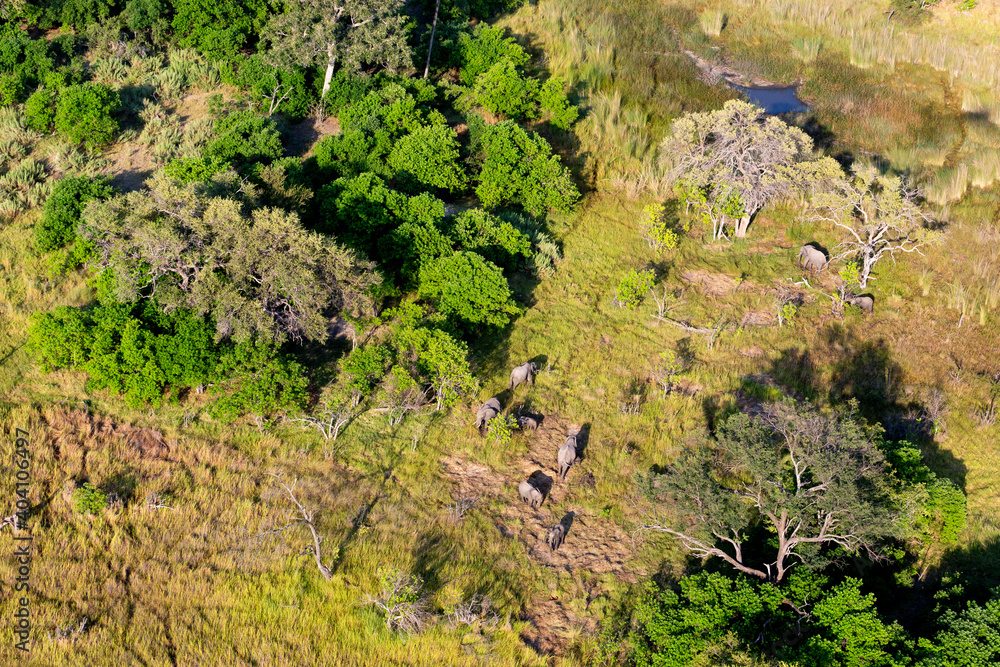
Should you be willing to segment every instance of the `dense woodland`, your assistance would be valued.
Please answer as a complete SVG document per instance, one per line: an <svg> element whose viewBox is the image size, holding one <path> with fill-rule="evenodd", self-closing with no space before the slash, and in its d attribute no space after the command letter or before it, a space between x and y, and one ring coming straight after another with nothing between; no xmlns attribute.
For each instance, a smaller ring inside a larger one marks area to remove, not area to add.
<svg viewBox="0 0 1000 667"><path fill-rule="evenodd" d="M984 2L831 3L813 13L798 2L591 2L583 0L126 0L13 1L0 4L0 297L7 348L0 350L0 415L9 441L30 432L31 507L16 505L14 473L0 482L4 545L33 536L30 652L9 642L0 650L12 664L459 664L982 666L1000 663L997 418L1000 389L1000 108L995 100L1000 66L920 52L940 30L953 31L954 51L1000 49L974 29L994 24L997 6ZM717 72L759 83L797 82L810 111L774 116L744 100ZM3 618L14 618L16 567L2 569ZM892 53L881 28L888 20L910 48ZM508 373L531 361L530 381L518 386Z"/></svg>

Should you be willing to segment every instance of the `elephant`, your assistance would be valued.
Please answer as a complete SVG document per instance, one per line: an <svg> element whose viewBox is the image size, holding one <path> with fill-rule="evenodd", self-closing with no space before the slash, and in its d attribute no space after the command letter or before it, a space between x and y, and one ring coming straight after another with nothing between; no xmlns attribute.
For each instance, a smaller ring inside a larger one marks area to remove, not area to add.
<svg viewBox="0 0 1000 667"><path fill-rule="evenodd" d="M816 271L822 271L828 263L827 257L821 250L809 245L804 245L800 250L798 261L799 266L805 268Z"/></svg>
<svg viewBox="0 0 1000 667"><path fill-rule="evenodd" d="M530 429L533 430L537 429L538 425L537 419L531 416L524 415L526 416L518 416L518 424L521 429L524 430Z"/></svg>
<svg viewBox="0 0 1000 667"><path fill-rule="evenodd" d="M577 455L577 435L569 435L565 442L560 448L558 452L558 462L560 479L564 482L571 466L575 463Z"/></svg>
<svg viewBox="0 0 1000 667"><path fill-rule="evenodd" d="M550 551L554 551L558 549L564 541L566 533L566 528L564 524L560 523L555 526L549 531L547 540L550 547Z"/></svg>
<svg viewBox="0 0 1000 667"><path fill-rule="evenodd" d="M487 423L491 419L501 412L501 406L499 400L495 397L489 399L478 409L476 417L476 427L481 430Z"/></svg>
<svg viewBox="0 0 1000 667"><path fill-rule="evenodd" d="M873 313L874 301L873 296L863 295L853 295L844 297L844 302L854 305L871 314Z"/></svg>
<svg viewBox="0 0 1000 667"><path fill-rule="evenodd" d="M540 507L544 499L542 493L528 481L524 481L519 484L519 493L523 502L528 502L532 508Z"/></svg>
<svg viewBox="0 0 1000 667"><path fill-rule="evenodd" d="M509 390L513 392L517 386L526 381L533 387L534 381L534 376L537 372L537 366L534 362L529 361L513 369L510 376Z"/></svg>

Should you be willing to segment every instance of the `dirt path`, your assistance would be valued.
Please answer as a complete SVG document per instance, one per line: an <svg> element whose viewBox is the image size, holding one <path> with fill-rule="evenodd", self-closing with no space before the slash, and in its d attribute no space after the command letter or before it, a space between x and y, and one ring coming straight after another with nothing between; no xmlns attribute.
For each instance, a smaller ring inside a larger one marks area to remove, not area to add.
<svg viewBox="0 0 1000 667"><path fill-rule="evenodd" d="M558 481L556 456L568 433L580 432L580 426L549 414L536 431L525 433L529 450L506 470L496 471L456 456L444 457L440 460L445 476L454 483L453 497L502 498L508 501L492 518L498 530L506 537L518 539L523 543L530 558L540 566L575 573L584 571L596 575L612 575L618 580L634 582L636 577L628 565L634 547L631 537L610 521L565 501L572 491L594 485L593 474L588 472L586 432L579 435L584 456L570 471L565 483ZM523 640L541 654L556 654L568 644L569 636L596 632L596 622L591 618L577 614L563 601L553 596L538 596L530 602L523 618L532 624L522 635ZM530 476L546 496L541 508L534 509L520 501L516 485ZM565 542L559 550L551 552L546 542L549 529L560 521L569 526ZM597 580L585 583L586 605L602 595L603 589Z"/></svg>
<svg viewBox="0 0 1000 667"><path fill-rule="evenodd" d="M941 77L945 107L953 112L959 127L960 135L955 144L951 147L946 155L943 166L945 168L951 168L957 166L959 155L967 139L968 130L961 104L954 92L947 77L942 74Z"/></svg>

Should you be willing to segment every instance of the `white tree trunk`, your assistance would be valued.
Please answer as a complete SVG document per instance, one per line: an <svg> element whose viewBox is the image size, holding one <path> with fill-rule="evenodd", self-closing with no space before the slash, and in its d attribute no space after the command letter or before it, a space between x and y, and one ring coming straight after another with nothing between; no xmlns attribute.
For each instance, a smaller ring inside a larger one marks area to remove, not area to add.
<svg viewBox="0 0 1000 667"><path fill-rule="evenodd" d="M741 238L745 237L750 221L751 215L744 215L736 222L734 234L736 238Z"/></svg>
<svg viewBox="0 0 1000 667"><path fill-rule="evenodd" d="M325 75L321 98L325 98L325 96L329 90L336 63L336 57L332 56L328 63Z"/></svg>

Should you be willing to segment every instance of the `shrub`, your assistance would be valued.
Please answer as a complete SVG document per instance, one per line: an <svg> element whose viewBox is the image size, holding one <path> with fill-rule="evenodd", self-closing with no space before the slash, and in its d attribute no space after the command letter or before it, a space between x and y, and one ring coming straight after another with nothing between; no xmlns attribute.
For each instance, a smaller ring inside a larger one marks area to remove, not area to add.
<svg viewBox="0 0 1000 667"><path fill-rule="evenodd" d="M325 112L332 114L338 114L345 108L363 99L371 90L374 84L373 78L354 74L342 68L336 72L331 80L329 89L323 100ZM323 77L316 77L316 92L322 91Z"/></svg>
<svg viewBox="0 0 1000 667"><path fill-rule="evenodd" d="M479 23L472 34L464 33L459 36L458 55L460 66L460 79L465 86L472 86L481 74L486 72L503 59L507 59L516 67L522 67L528 62L529 57L513 38L504 37L505 29L499 26L494 27L484 23Z"/></svg>
<svg viewBox="0 0 1000 667"><path fill-rule="evenodd" d="M521 205L530 215L541 216L549 210L568 211L579 198L579 193L572 181L570 175L557 156L552 155L550 145L536 133L529 134L514 122L506 121L493 126L484 132L482 138L483 163L476 192L486 209L496 208L505 203L515 203Z"/></svg>
<svg viewBox="0 0 1000 667"><path fill-rule="evenodd" d="M536 98L540 89L537 80L521 76L510 58L504 58L478 77L470 96L471 101L485 108L495 115L513 119L531 119L537 116Z"/></svg>
<svg viewBox="0 0 1000 667"><path fill-rule="evenodd" d="M443 125L431 125L422 127L403 137L397 142L388 157L388 164L396 173L396 178L406 185L420 184L455 193L465 189L467 182L467 177L462 167L457 135L453 129Z"/></svg>
<svg viewBox="0 0 1000 667"><path fill-rule="evenodd" d="M79 512L85 514L96 514L108 506L108 495L89 482L87 482L73 492L73 500L74 508Z"/></svg>
<svg viewBox="0 0 1000 667"><path fill-rule="evenodd" d="M419 291L421 297L434 299L440 312L446 316L473 325L504 326L521 311L513 301L507 281L498 267L472 252L460 251L453 255L436 260L421 269Z"/></svg>
<svg viewBox="0 0 1000 667"><path fill-rule="evenodd" d="M557 77L552 77L541 86L538 95L538 104L547 117L550 124L554 127L567 131L579 117L579 109L575 106L570 104L565 94L563 81Z"/></svg>
<svg viewBox="0 0 1000 667"><path fill-rule="evenodd" d="M296 67L288 68L281 68L268 64L260 54L256 54L241 64L236 81L237 85L249 91L252 98L263 105L264 110L271 112L281 111L291 120L303 119L308 113L314 94L307 86L304 70ZM286 98L279 103L270 99L277 89L277 99Z"/></svg>
<svg viewBox="0 0 1000 667"><path fill-rule="evenodd" d="M51 132L55 112L54 108L55 96L51 90L42 87L26 99L24 111L25 123L29 128L39 132L46 133Z"/></svg>
<svg viewBox="0 0 1000 667"><path fill-rule="evenodd" d="M423 583L419 577L404 574L398 570L381 568L377 571L380 582L380 591L375 595L366 596L366 604L375 607L383 615L387 628L394 632L409 633L419 632L426 626L430 615L426 600L422 597L421 590Z"/></svg>
<svg viewBox="0 0 1000 667"><path fill-rule="evenodd" d="M323 138L315 147L314 154L316 165L326 178L348 177L353 178L367 171L378 172L378 164L370 165L368 160L371 149L371 143L361 130L349 129L338 135L331 135Z"/></svg>
<svg viewBox="0 0 1000 667"><path fill-rule="evenodd" d="M217 138L207 145L203 156L209 160L214 159L232 163L234 166L241 167L256 162L269 162L281 156L283 148L279 134L272 120L260 116L249 110L245 110L219 119L216 123Z"/></svg>
<svg viewBox="0 0 1000 667"><path fill-rule="evenodd" d="M633 269L620 281L616 291L616 302L621 308L635 309L642 301L644 296L652 287L655 281L655 275L653 269L647 269L639 271Z"/></svg>
<svg viewBox="0 0 1000 667"><path fill-rule="evenodd" d="M218 158L208 158L198 157L196 158L177 158L173 160L164 168L164 172L170 177L185 185L194 182L209 182L213 176L226 170L229 166L226 162Z"/></svg>
<svg viewBox="0 0 1000 667"><path fill-rule="evenodd" d="M20 76L16 74L10 75L0 75L0 106L7 106L18 103L24 91L24 84Z"/></svg>
<svg viewBox="0 0 1000 667"><path fill-rule="evenodd" d="M679 238L666 214L666 207L662 204L650 204L643 209L643 217L641 228L649 246L656 250L671 249L676 247Z"/></svg>
<svg viewBox="0 0 1000 667"><path fill-rule="evenodd" d="M118 110L120 103L118 93L105 85L94 83L85 83L66 87L60 92L55 119L55 129L72 141L78 143L83 142L89 149L108 144L118 129L118 122L111 116Z"/></svg>
<svg viewBox="0 0 1000 667"><path fill-rule="evenodd" d="M452 224L451 235L462 249L474 251L495 264L507 269L513 268L519 257L526 258L531 255L531 240L526 234L507 222L481 209L471 209L456 216Z"/></svg>
<svg viewBox="0 0 1000 667"><path fill-rule="evenodd" d="M489 438L496 446L505 446L509 444L512 438L513 434L517 429L517 420L513 415L505 414L496 414L487 422L487 427Z"/></svg>
<svg viewBox="0 0 1000 667"><path fill-rule="evenodd" d="M388 367L392 360L392 354L390 349L383 345L376 344L357 348L344 360L342 367L344 372L352 377L346 385L364 395L368 395L375 388L385 375Z"/></svg>
<svg viewBox="0 0 1000 667"><path fill-rule="evenodd" d="M44 252L67 246L76 239L76 229L84 208L89 201L108 198L114 194L114 190L104 177L82 177L65 177L56 181L49 199L44 203L43 217L35 226L35 236L37 247Z"/></svg>
<svg viewBox="0 0 1000 667"><path fill-rule="evenodd" d="M215 60L233 57L245 46L251 35L259 33L268 16L266 0L171 0L175 13L172 23L177 41L184 47L194 47L210 58Z"/></svg>
<svg viewBox="0 0 1000 667"><path fill-rule="evenodd" d="M224 356L219 363L218 372L224 377L232 378L228 383L233 390L221 398L213 408L213 414L218 417L232 419L244 414L250 414L264 417L279 413L299 410L305 405L307 380L303 367L289 355L280 353L272 342L257 339L236 345L232 352Z"/></svg>

